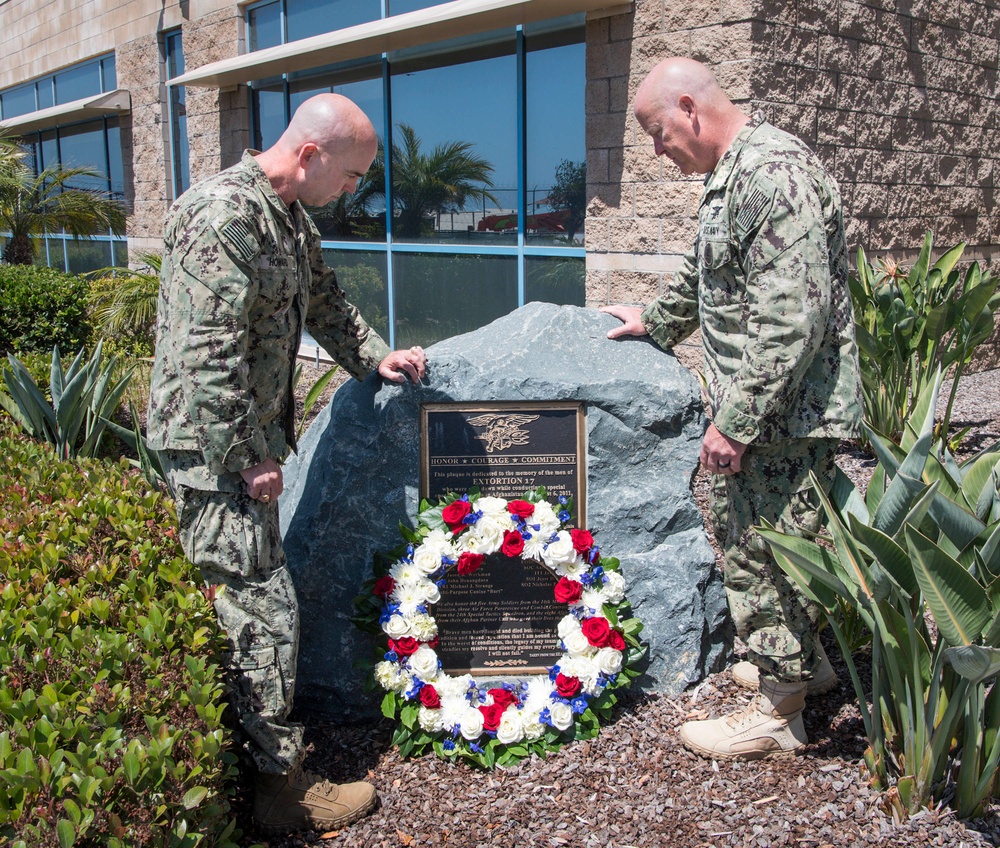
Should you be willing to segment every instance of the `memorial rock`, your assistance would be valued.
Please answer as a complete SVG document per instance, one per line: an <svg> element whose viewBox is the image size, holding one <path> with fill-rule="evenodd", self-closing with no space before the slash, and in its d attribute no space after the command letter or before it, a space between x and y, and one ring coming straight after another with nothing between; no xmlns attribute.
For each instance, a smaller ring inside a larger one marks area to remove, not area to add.
<svg viewBox="0 0 1000 848"><path fill-rule="evenodd" d="M412 523L419 501L420 404L484 401L582 401L587 417L587 523L600 547L621 560L629 600L645 627L642 636L649 645L648 668L637 684L647 691L677 693L715 669L724 657L728 639L725 595L689 484L697 466L704 421L697 382L675 358L643 339L608 341L606 331L620 323L610 315L578 307L531 303L479 330L443 341L427 349L428 373L423 386L383 384L376 376L343 385L307 432L298 451L285 465L285 490L280 501L284 542L302 613L296 704L324 716L348 718L372 715L377 708L378 694L364 694L364 675L353 663L373 654L372 640L351 625L352 599L371 572L373 555L398 545L398 522Z"/></svg>

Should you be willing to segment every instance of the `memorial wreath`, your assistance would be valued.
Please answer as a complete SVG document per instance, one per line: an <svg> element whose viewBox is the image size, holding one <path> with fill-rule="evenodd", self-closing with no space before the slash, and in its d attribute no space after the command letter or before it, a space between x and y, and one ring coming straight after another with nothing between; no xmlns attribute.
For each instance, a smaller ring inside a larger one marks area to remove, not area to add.
<svg viewBox="0 0 1000 848"><path fill-rule="evenodd" d="M464 758L484 768L509 764L535 753L543 756L570 740L593 738L617 701L614 691L627 686L640 673L635 667L645 651L638 638L643 624L630 613L618 560L602 554L589 531L570 527L572 500L560 497L556 505L549 502L542 487L519 501L471 494L445 497L435 506L422 500L415 530L399 525L405 543L390 556L376 558L375 574L355 601L355 624L387 638L387 649L374 666L374 679L386 692L382 702L382 714L399 722L392 740L403 756L419 756L431 748L443 759ZM445 583L476 571L488 555L497 553L543 564L559 578L554 587L555 600L568 608L553 637L563 655L545 674L481 685L470 675L452 676L444 672L437 654L438 632L432 609Z"/></svg>

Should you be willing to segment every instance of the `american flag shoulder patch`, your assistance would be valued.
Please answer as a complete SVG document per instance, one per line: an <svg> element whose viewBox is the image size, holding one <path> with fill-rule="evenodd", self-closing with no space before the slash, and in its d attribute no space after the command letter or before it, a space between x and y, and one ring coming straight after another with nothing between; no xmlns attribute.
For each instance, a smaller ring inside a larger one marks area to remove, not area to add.
<svg viewBox="0 0 1000 848"><path fill-rule="evenodd" d="M737 215L736 222L739 227L745 231L752 229L759 221L765 209L773 199L773 194L766 193L759 188L755 188L748 199L741 207Z"/></svg>
<svg viewBox="0 0 1000 848"><path fill-rule="evenodd" d="M250 262L257 256L259 249L257 241L244 221L238 218L233 218L222 226L219 231L220 235L236 250L245 261Z"/></svg>

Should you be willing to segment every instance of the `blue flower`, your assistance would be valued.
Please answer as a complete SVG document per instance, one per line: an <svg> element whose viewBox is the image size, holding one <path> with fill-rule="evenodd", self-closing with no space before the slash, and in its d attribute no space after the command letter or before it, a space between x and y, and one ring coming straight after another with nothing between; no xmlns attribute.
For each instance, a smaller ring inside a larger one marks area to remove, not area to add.
<svg viewBox="0 0 1000 848"><path fill-rule="evenodd" d="M399 661L399 657L395 651L389 651L384 654L384 660L395 663Z"/></svg>
<svg viewBox="0 0 1000 848"><path fill-rule="evenodd" d="M583 585L587 586L591 586L594 582L594 576L588 573L585 573L580 576L580 581Z"/></svg>
<svg viewBox="0 0 1000 848"><path fill-rule="evenodd" d="M470 750L474 753L481 753L484 749L476 743L470 741Z"/></svg>
<svg viewBox="0 0 1000 848"><path fill-rule="evenodd" d="M562 495L558 496L558 502L562 505L564 505L568 503L568 499L566 495Z"/></svg>
<svg viewBox="0 0 1000 848"><path fill-rule="evenodd" d="M571 701L570 705L574 714L581 715L587 710L587 699L583 696L578 696Z"/></svg>
<svg viewBox="0 0 1000 848"><path fill-rule="evenodd" d="M548 676L550 680L554 682L560 672L560 668L558 664L556 664L549 669ZM560 646L562 643L560 640Z"/></svg>
<svg viewBox="0 0 1000 848"><path fill-rule="evenodd" d="M451 739L447 739L443 740L443 750L449 751L453 751L455 748L455 742Z"/></svg>
<svg viewBox="0 0 1000 848"><path fill-rule="evenodd" d="M463 518L463 523L469 525L476 523L482 516L483 512L480 510L471 512Z"/></svg>
<svg viewBox="0 0 1000 848"><path fill-rule="evenodd" d="M599 547L595 545L590 549L588 557L588 561L591 565L595 562L599 555ZM603 569L600 567L594 571L600 570L603 575Z"/></svg>
<svg viewBox="0 0 1000 848"><path fill-rule="evenodd" d="M551 715L549 709L546 707L541 710L539 714L539 723L545 725L552 726Z"/></svg>
<svg viewBox="0 0 1000 848"><path fill-rule="evenodd" d="M557 515L558 519L563 523L570 521L572 515L566 510L561 510Z"/></svg>

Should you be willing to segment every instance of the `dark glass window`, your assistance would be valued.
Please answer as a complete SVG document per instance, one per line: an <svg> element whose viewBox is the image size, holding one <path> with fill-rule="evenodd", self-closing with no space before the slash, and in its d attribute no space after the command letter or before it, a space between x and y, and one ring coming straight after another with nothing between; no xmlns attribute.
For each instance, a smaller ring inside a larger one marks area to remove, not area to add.
<svg viewBox="0 0 1000 848"><path fill-rule="evenodd" d="M395 345L399 349L416 344L428 345L451 336L472 331L514 310L518 305L518 264L516 256L463 255L432 253L395 253L393 258L394 272Z"/></svg>
<svg viewBox="0 0 1000 848"><path fill-rule="evenodd" d="M285 83L280 79L260 82L254 86L254 108L255 116L254 147L259 150L266 150L274 144L287 126Z"/></svg>
<svg viewBox="0 0 1000 848"><path fill-rule="evenodd" d="M284 42L281 24L281 4L277 2L253 7L248 9L247 18L249 37L249 51L251 52L279 45Z"/></svg>
<svg viewBox="0 0 1000 848"><path fill-rule="evenodd" d="M343 29L360 24L381 19L381 0L286 0L287 41L293 41L323 33Z"/></svg>
<svg viewBox="0 0 1000 848"><path fill-rule="evenodd" d="M181 86L168 86L168 112L170 128L170 143L174 197L178 197L190 184L189 161L185 88ZM164 35L166 75L169 80L184 73L185 67L182 43L182 34L179 29Z"/></svg>
<svg viewBox="0 0 1000 848"><path fill-rule="evenodd" d="M542 257L530 256L525 259L525 303L537 301L566 305L585 306L585 259L581 257Z"/></svg>
<svg viewBox="0 0 1000 848"><path fill-rule="evenodd" d="M390 16L404 14L408 12L425 9L448 1L446 0L388 0L388 12Z"/></svg>
<svg viewBox="0 0 1000 848"><path fill-rule="evenodd" d="M101 59L101 68L103 80L103 91L106 92L117 90L116 63L114 54Z"/></svg>
<svg viewBox="0 0 1000 848"><path fill-rule="evenodd" d="M7 90L0 97L2 101L3 117L8 119L36 111L36 100L35 83L29 84Z"/></svg>
<svg viewBox="0 0 1000 848"><path fill-rule="evenodd" d="M339 284L350 302L358 308L368 324L372 327L385 339L389 339L387 265L387 257L385 251L366 251L323 249L325 263L335 270Z"/></svg>
<svg viewBox="0 0 1000 848"><path fill-rule="evenodd" d="M59 148L62 167L67 169L79 167L88 168L100 173L101 177L79 177L67 183L72 187L108 191L106 135L103 120L98 120L61 129L59 133Z"/></svg>
<svg viewBox="0 0 1000 848"><path fill-rule="evenodd" d="M99 61L70 68L54 75L56 104L63 104L102 93L100 65Z"/></svg>

